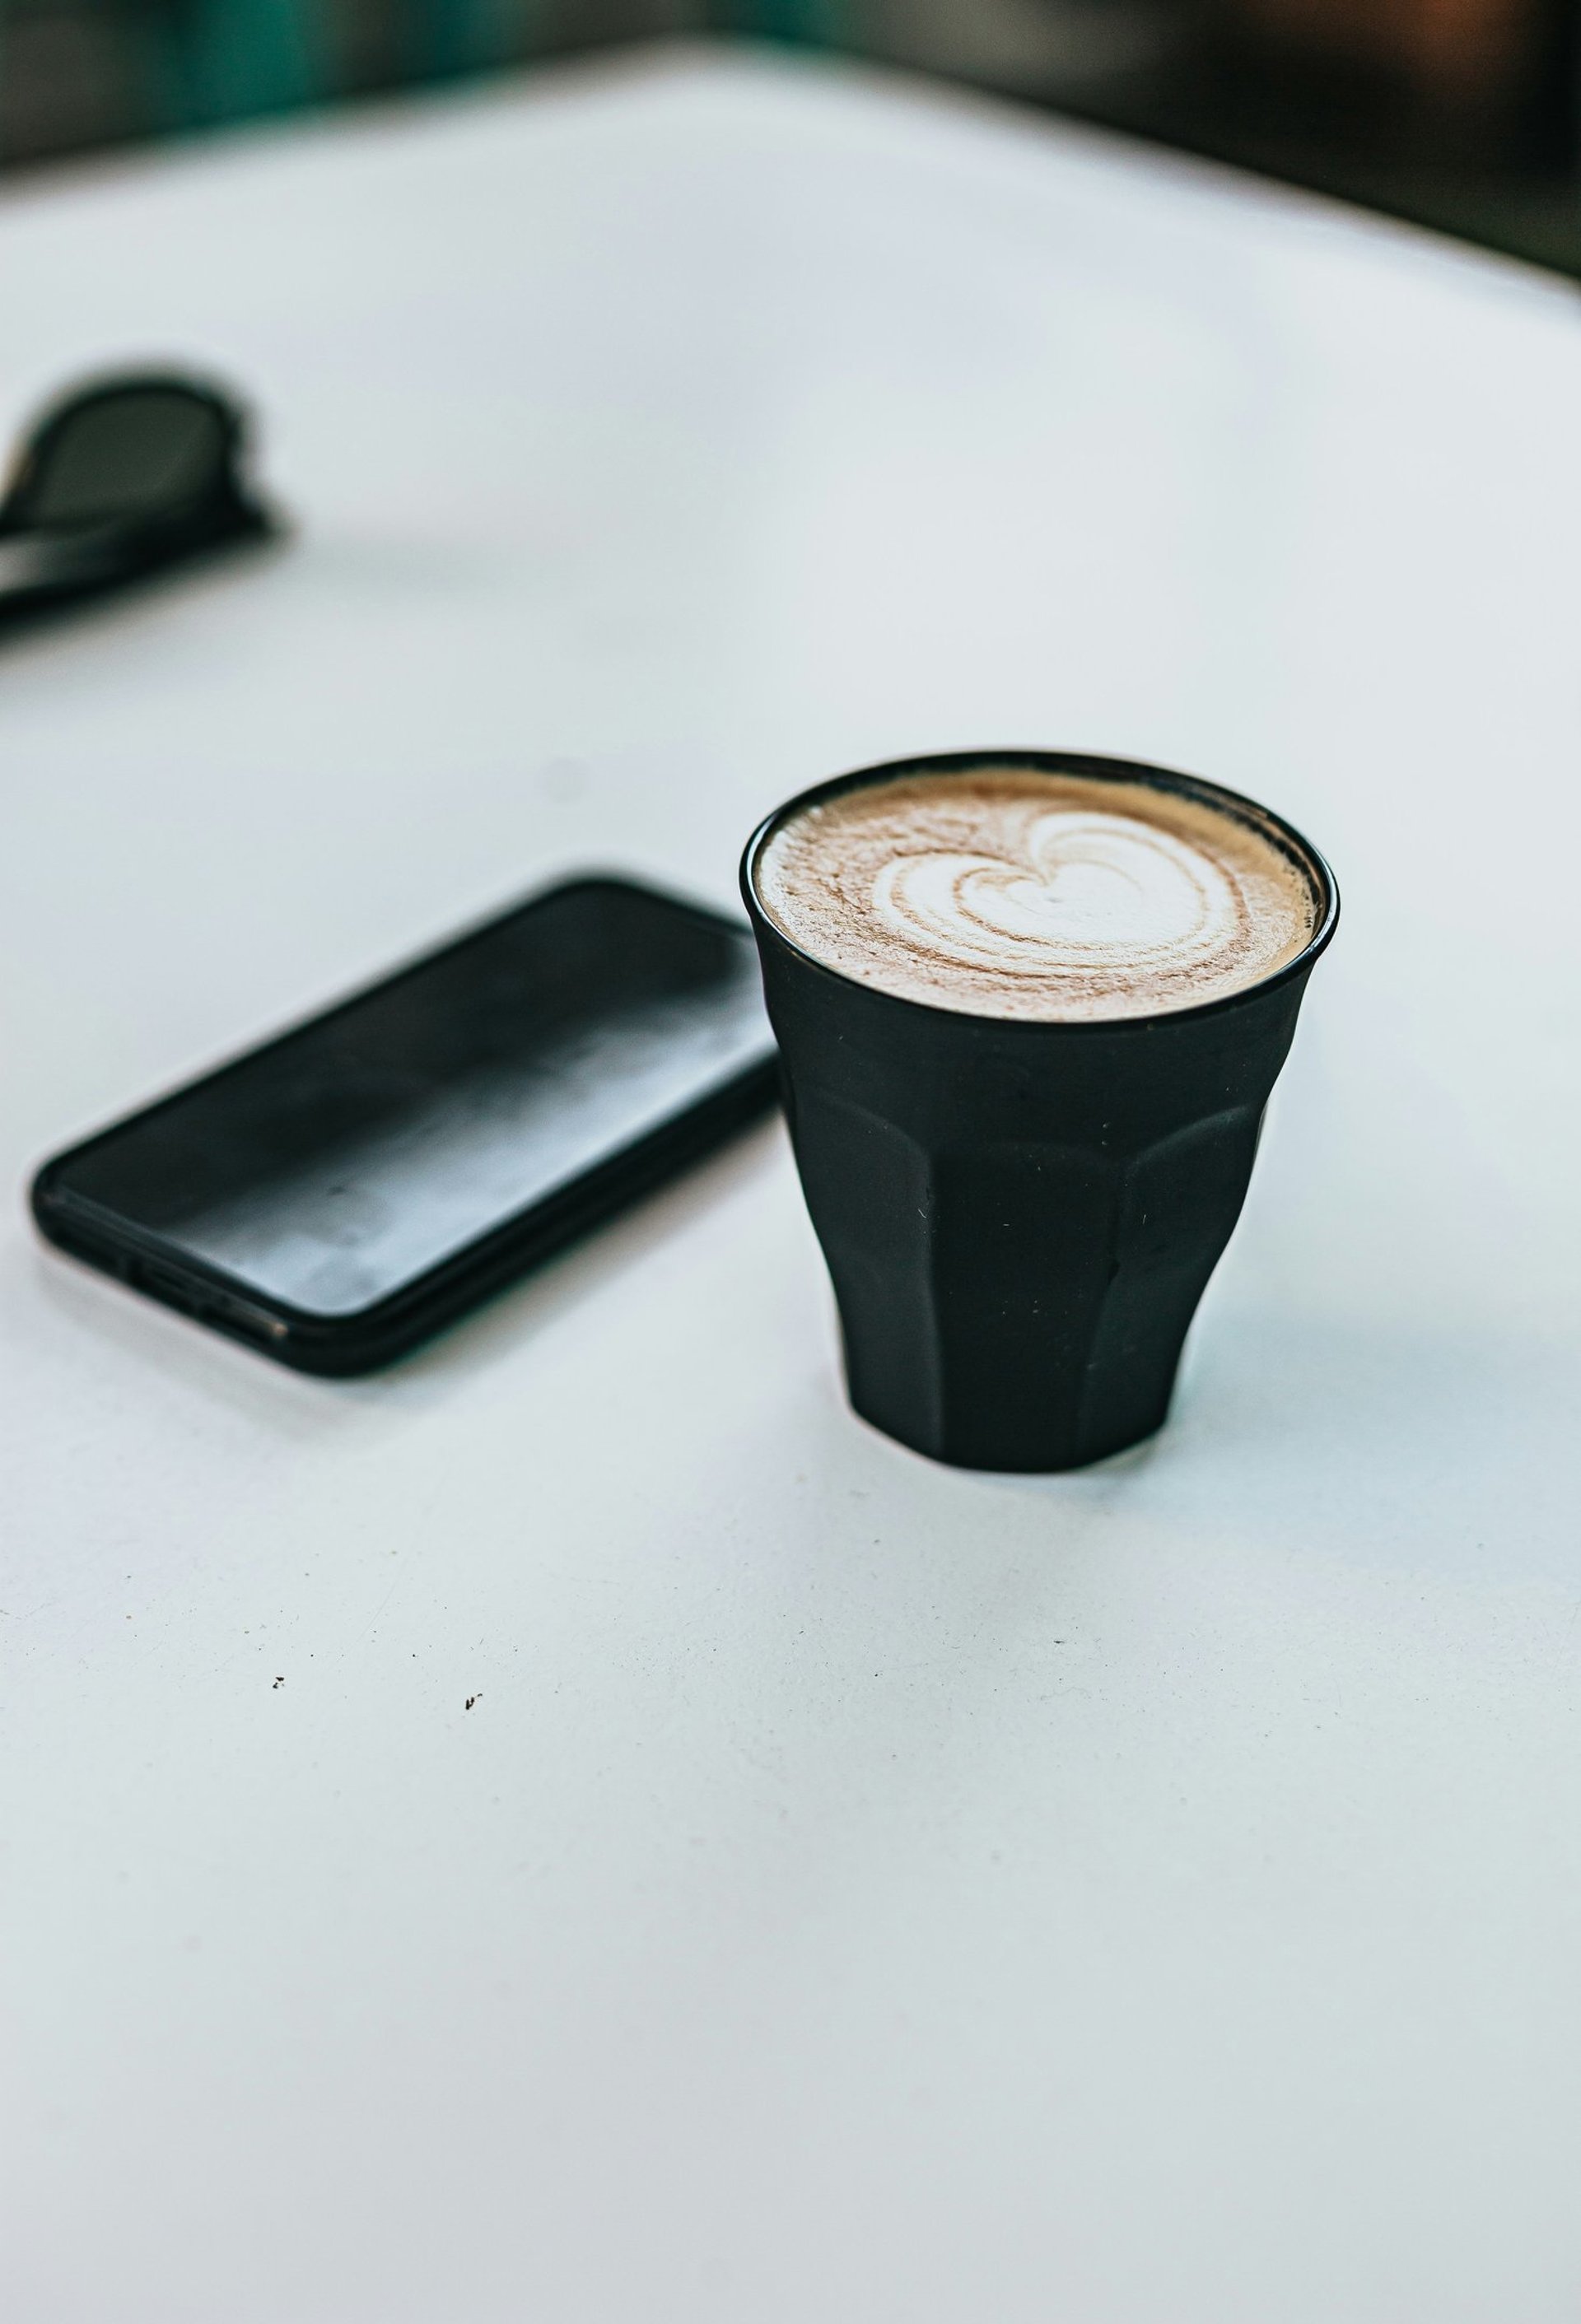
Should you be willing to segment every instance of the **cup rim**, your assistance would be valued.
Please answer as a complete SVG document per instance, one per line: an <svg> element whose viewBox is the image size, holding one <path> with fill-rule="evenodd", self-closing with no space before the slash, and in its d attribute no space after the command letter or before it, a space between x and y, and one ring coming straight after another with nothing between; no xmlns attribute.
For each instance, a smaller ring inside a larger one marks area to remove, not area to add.
<svg viewBox="0 0 1581 2324"><path fill-rule="evenodd" d="M1077 751L979 748L906 757L855 769L815 784L781 803L760 821L744 848L739 872L741 894L755 931L769 931L798 961L844 986L901 1010L919 1010L926 1017L994 1025L1018 1032L1102 1035L1198 1019L1236 1008L1305 974L1332 939L1341 911L1337 881L1325 856L1293 824L1259 801L1208 779L1146 762ZM1252 983L1189 1007L1096 1019L1013 1018L986 1010L949 1007L891 991L850 974L808 950L772 919L756 891L756 870L763 850L777 830L794 816L852 790L911 775L959 771L991 765L1080 774L1102 781L1140 784L1200 801L1255 829L1299 867L1311 882L1320 908L1313 933L1299 953Z"/></svg>

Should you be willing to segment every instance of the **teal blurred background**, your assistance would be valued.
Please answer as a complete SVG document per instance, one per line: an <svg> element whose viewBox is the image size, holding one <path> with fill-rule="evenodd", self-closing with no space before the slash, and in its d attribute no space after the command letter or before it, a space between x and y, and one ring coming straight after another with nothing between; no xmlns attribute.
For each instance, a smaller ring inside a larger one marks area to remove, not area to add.
<svg viewBox="0 0 1581 2324"><path fill-rule="evenodd" d="M169 134L497 68L565 51L672 29L660 0L0 0L0 162L12 164L130 139Z"/></svg>
<svg viewBox="0 0 1581 2324"><path fill-rule="evenodd" d="M1581 0L0 0L0 168L23 169L91 149L329 105L633 42L707 34L846 51L1004 93L1345 196L1581 275Z"/></svg>

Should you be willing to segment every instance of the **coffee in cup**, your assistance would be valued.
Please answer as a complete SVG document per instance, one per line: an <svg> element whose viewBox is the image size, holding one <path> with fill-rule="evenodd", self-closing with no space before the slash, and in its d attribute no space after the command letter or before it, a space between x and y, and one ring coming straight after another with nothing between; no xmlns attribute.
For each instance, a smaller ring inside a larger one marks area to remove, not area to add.
<svg viewBox="0 0 1581 2324"><path fill-rule="evenodd" d="M1294 958L1311 939L1318 904L1308 872L1266 829L1198 797L1146 783L991 762L863 784L778 820L756 862L757 899L781 933L824 965L895 996L971 1015L1087 1023L1201 1005L1253 984Z"/></svg>
<svg viewBox="0 0 1581 2324"><path fill-rule="evenodd" d="M874 768L808 792L769 818L748 845L742 873L783 1066L788 1116L807 1199L835 1281L853 1404L901 1442L959 1465L1031 1471L1077 1466L1149 1434L1164 1419L1187 1326L1243 1204L1265 1102L1288 1050L1306 980L1338 916L1333 875L1308 843L1270 811L1216 786L1147 766L1057 753L977 752Z"/></svg>

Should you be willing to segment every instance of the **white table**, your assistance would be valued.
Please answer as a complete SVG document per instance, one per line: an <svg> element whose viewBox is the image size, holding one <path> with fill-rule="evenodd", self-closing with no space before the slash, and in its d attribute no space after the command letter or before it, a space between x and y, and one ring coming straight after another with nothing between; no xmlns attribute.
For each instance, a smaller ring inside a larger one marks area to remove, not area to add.
<svg viewBox="0 0 1581 2324"><path fill-rule="evenodd" d="M250 386L267 418L267 471L302 528L290 549L0 649L4 1696L0 2309L18 2324L1280 2324L1573 2319L1581 2302L1581 1546L1575 1452L1581 1401L1581 307L1558 282L1250 181L904 84L689 54L33 181L0 208L0 415L80 368L133 353L206 360ZM726 899L743 835L776 797L846 763L979 742L1067 743L1186 764L1268 798L1333 853L1347 918L1314 984L1243 1226L1207 1302L1168 1433L1101 1471L1043 1482L943 1472L868 1432L842 1406L827 1290L781 1131L768 1129L386 1378L332 1386L276 1371L37 1247L21 1187L43 1152L563 865L614 861Z"/></svg>

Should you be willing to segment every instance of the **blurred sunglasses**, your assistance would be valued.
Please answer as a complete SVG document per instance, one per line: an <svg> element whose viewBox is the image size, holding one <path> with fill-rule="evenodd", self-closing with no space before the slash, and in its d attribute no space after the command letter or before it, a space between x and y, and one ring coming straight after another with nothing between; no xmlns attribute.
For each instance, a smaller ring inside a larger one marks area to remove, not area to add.
<svg viewBox="0 0 1581 2324"><path fill-rule="evenodd" d="M0 619L122 586L193 556L273 532L277 523L254 494L246 476L249 425L244 409L215 386L180 374L150 373L109 378L76 390L47 409L25 438L0 510Z"/></svg>

